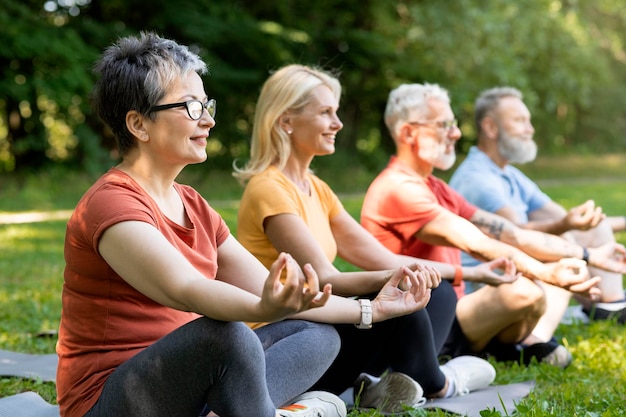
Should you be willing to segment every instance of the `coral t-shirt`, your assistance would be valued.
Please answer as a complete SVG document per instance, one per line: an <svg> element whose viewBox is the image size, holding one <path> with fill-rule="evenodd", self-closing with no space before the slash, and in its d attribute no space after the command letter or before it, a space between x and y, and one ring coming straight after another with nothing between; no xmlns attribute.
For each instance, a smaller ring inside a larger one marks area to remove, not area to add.
<svg viewBox="0 0 626 417"><path fill-rule="evenodd" d="M122 363L169 333L199 316L194 313L179 311L157 303L136 290L112 270L98 252L99 240L108 227L123 221L142 221L152 225L208 279L214 279L217 273L217 248L229 237L228 227L218 213L191 187L174 184L184 204L187 215L192 225L189 229L167 218L148 194L130 176L113 167L89 189L78 203L67 225L64 251L66 263L62 296L62 313L57 350L59 358L56 383L61 415L65 417L82 417L97 401L107 377Z"/></svg>
<svg viewBox="0 0 626 417"><path fill-rule="evenodd" d="M431 175L426 178L422 177L396 157L392 157L388 165L375 179L366 192L361 213L361 224L385 246L395 253L457 265L461 265L461 251L455 247L432 245L417 238L415 233L445 210L469 220L477 209L443 181ZM464 283L459 287L455 287L458 295L463 294Z"/></svg>

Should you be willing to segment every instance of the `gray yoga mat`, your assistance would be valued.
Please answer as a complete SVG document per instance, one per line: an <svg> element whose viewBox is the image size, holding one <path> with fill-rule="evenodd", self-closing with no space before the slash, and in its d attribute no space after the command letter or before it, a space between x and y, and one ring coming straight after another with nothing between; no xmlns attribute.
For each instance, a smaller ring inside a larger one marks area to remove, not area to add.
<svg viewBox="0 0 626 417"><path fill-rule="evenodd" d="M522 398L527 396L534 387L534 381L528 381L524 382L504 385L493 385L486 388L471 393L465 396L443 399L439 399L427 402L423 407L430 408L437 408L461 415L471 417L480 417L480 411L487 409L494 409L505 415L512 415L515 409L515 406Z"/></svg>
<svg viewBox="0 0 626 417"><path fill-rule="evenodd" d="M51 382L55 382L58 359L57 354L28 354L3 350L0 350L0 375L26 378ZM34 392L26 392L6 397L0 399L0 417L60 417L58 406L47 403L40 395Z"/></svg>
<svg viewBox="0 0 626 417"><path fill-rule="evenodd" d="M60 414L58 406L47 403L39 394L32 392L25 392L16 395L0 398L0 417L60 417Z"/></svg>
<svg viewBox="0 0 626 417"><path fill-rule="evenodd" d="M484 389L476 391L464 396L456 397L445 399L430 400L421 407L435 409L436 408L460 415L470 417L480 417L480 411L487 409L494 409L505 415L512 415L518 402L524 397L528 395L534 386L534 381L528 381L524 382L504 385L492 385ZM349 405L353 405L352 389L348 389L340 397Z"/></svg>
<svg viewBox="0 0 626 417"><path fill-rule="evenodd" d="M47 382L55 382L58 359L57 354L31 354L21 353L3 350L0 350L0 376L13 376L34 379L40 379Z"/></svg>
<svg viewBox="0 0 626 417"><path fill-rule="evenodd" d="M505 385L494 385L478 391L473 392L465 396L429 401L423 406L427 408L437 408L460 415L471 417L480 417L480 411L487 409L495 409L506 415L512 415L515 409L515 404L530 393L534 385L532 381ZM35 392L26 392L8 397L0 398L0 417L60 417L58 407L48 403Z"/></svg>

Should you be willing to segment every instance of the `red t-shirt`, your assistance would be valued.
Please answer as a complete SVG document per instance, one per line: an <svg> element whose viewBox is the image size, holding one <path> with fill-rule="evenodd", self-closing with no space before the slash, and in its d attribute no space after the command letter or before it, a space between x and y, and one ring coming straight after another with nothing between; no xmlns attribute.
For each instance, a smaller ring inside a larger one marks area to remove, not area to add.
<svg viewBox="0 0 626 417"><path fill-rule="evenodd" d="M56 383L61 415L65 417L82 417L95 403L107 378L116 367L162 337L199 316L195 313L183 312L158 304L133 288L110 268L98 252L99 239L108 227L123 221L143 221L154 226L208 279L214 279L217 272L217 248L229 235L228 227L218 213L191 187L178 184L174 185L184 203L186 212L193 226L188 228L176 224L163 215L154 201L133 179L120 170L113 168L99 179L82 197L67 224L64 253L66 263L62 296L62 315L57 346L59 360Z"/></svg>
<svg viewBox="0 0 626 417"><path fill-rule="evenodd" d="M477 209L443 181L431 175L425 179L394 156L386 167L372 183L368 189L363 203L361 215L361 224L379 240L382 244L395 253L452 264L461 265L461 251L454 247L432 245L416 238L416 233L426 224L431 221L443 211L447 210L466 219L470 219ZM458 289L457 294L462 294L464 283Z"/></svg>

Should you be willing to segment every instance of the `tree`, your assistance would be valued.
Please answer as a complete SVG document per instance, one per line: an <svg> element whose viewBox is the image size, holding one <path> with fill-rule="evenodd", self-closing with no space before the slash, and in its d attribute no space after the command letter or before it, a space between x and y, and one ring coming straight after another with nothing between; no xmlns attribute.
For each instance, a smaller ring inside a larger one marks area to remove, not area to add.
<svg viewBox="0 0 626 417"><path fill-rule="evenodd" d="M473 99L484 89L499 85L509 85L521 89L533 114L537 140L545 150L556 152L576 146L580 150L587 142L589 133L580 135L586 125L605 126L594 134L603 137L604 150L619 144L623 129L614 129L616 123L607 123L608 120L623 120L623 97L620 107L596 109L597 99L611 90L623 96L623 83L619 83L616 75L624 73L623 62L619 63L602 49L595 34L601 32L615 40L623 38L626 19L623 11L618 6L606 7L610 2L597 3L585 2L585 8L578 7L578 2L571 3L546 0L491 1L487 5L477 0L460 0L455 3L454 13L450 12L449 5L441 2L407 1L397 3L397 25L380 21L379 30L398 41L396 51L400 65L394 67L395 76L399 81L439 83L450 91L454 108L462 123L465 150L475 136L472 120ZM607 31L604 22L610 19L614 19L614 26ZM600 143L596 140L593 149L597 151ZM602 15L597 12L602 8L606 11Z"/></svg>
<svg viewBox="0 0 626 417"><path fill-rule="evenodd" d="M626 87L624 81L626 12L611 0L592 2L541 0L494 0L487 4L478 0L457 0L451 8L451 3L416 0L320 0L316 2L243 0L187 3L184 7L168 0L153 0L148 8L141 0L94 2L87 0L49 0L43 4L36 0L0 0L0 92L0 171L38 168L59 161L99 172L115 158L115 141L89 109L88 95L94 80L90 68L101 51L121 36L150 30L188 45L210 65L210 75L204 80L208 95L217 99L217 126L212 130L208 148L212 161L202 169L230 169L234 159L247 159L254 105L262 83L272 71L288 63L302 63L339 71L344 91L339 112L345 125L336 146L353 161L376 170L385 162L393 147L381 119L388 91L402 82L437 82L449 90L465 137L460 150L465 150L475 136L472 122L473 100L481 90L497 85L509 84L521 89L532 112L540 146L551 152L622 149ZM315 163L332 165L337 159L328 158Z"/></svg>
<svg viewBox="0 0 626 417"><path fill-rule="evenodd" d="M78 141L74 131L85 118L85 99L92 83L91 77L85 72L85 64L93 60L97 52L88 46L77 33L49 22L42 10L34 9L25 3L3 0L0 15L0 25L4 28L0 33L0 67L2 71L0 82L2 113L2 124L6 130L6 135L0 135L0 166L6 170L42 167L49 160L63 160L71 154Z"/></svg>

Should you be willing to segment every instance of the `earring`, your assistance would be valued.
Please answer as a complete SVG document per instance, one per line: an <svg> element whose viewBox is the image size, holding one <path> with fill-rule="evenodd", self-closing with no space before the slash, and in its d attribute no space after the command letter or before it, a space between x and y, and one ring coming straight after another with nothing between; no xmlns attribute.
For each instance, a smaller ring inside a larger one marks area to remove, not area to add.
<svg viewBox="0 0 626 417"><path fill-rule="evenodd" d="M293 134L292 133L292 130L288 130L287 133L289 135Z"/></svg>

